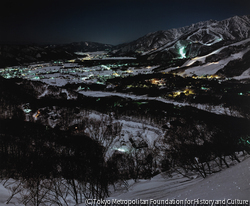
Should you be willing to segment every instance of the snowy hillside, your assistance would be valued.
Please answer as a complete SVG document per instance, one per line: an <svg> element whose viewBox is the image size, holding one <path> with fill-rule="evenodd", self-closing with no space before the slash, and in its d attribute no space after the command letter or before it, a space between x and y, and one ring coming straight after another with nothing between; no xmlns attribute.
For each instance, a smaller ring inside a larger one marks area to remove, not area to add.
<svg viewBox="0 0 250 206"><path fill-rule="evenodd" d="M127 191L125 185L112 194L106 201L123 200L139 200L137 199L146 200L177 200L190 201L199 199L200 201L209 200L224 200L229 204L234 204L238 201L242 201L245 200L248 206L250 199L250 181L249 177L250 167L250 158L248 158L239 163L229 168L211 175L204 179L201 178L194 174L190 174L186 177L174 172L171 177L165 174L160 174L154 177L150 180L139 180L135 183L130 181ZM3 181L0 186L0 206L24 205L22 204L18 204L18 201L15 197L8 205L6 202L10 194L8 190L3 187ZM81 206L87 205L83 203L78 205ZM193 204L189 202L191 206ZM237 203L241 205L240 202Z"/></svg>
<svg viewBox="0 0 250 206"><path fill-rule="evenodd" d="M249 37L250 33L250 17L246 15L241 17L237 16L221 21L210 20L203 22L199 22L185 27L172 29L165 31L159 31L152 33L146 35L132 42L125 45L121 45L121 48L115 51L116 54L122 55L133 52L142 53L149 55L155 55L156 53L173 45L179 40L183 40L188 41L188 44L192 43L194 47L196 44L198 47L203 46L210 46L221 41L238 41Z"/></svg>
<svg viewBox="0 0 250 206"><path fill-rule="evenodd" d="M143 180L133 184L128 191L122 194L114 194L108 199L131 199L142 199L146 200L150 199L161 200L174 200L172 199L181 200L185 200L186 198L190 200L198 199L203 200L224 200L224 199L233 201L238 199L239 200L246 200L250 201L250 180L249 176L250 168L250 157L242 162L230 168L217 173L211 175L204 179L198 178L195 176L190 175L189 178L176 173L172 177L168 177L161 174L155 177L150 180Z"/></svg>
<svg viewBox="0 0 250 206"><path fill-rule="evenodd" d="M210 22L205 25L197 25L191 26L181 35L179 37L157 49L143 54L145 56L149 59L158 59L169 58L167 59L176 58L192 58L198 55L202 55L207 54L213 50L217 49L222 46L249 38L250 32L250 20L249 16L245 16L241 17L236 16L222 21L214 22Z"/></svg>
<svg viewBox="0 0 250 206"><path fill-rule="evenodd" d="M175 68L169 68L162 71L169 72L175 72L181 75L188 76L196 75L199 76L211 75L215 75L221 70L227 66L230 63L234 61L239 60L241 62L246 61L247 57L246 55L250 50L250 45L249 47L250 39L247 39L227 46L222 47L216 50L215 50L208 54L203 56L197 56L186 61L182 66ZM238 48L236 47L242 47L239 51L235 50L234 52L230 52L229 49L233 48ZM241 69L242 73L244 70L243 68L238 68L241 67L236 65L233 66L239 70L234 72L238 73ZM195 66L192 65L196 63L198 63L201 65ZM247 64L245 68L245 69L249 68ZM248 77L244 74L242 74L246 78ZM230 68L231 71L234 68ZM234 74L234 76L238 76L236 75Z"/></svg>

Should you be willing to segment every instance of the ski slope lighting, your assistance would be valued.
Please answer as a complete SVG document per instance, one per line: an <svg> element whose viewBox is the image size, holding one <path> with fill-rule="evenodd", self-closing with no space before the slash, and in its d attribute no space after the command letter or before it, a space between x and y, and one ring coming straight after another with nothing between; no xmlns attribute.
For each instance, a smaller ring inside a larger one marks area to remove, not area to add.
<svg viewBox="0 0 250 206"><path fill-rule="evenodd" d="M179 51L179 52L181 56L181 58L186 58L186 55L184 51L185 47L181 47Z"/></svg>

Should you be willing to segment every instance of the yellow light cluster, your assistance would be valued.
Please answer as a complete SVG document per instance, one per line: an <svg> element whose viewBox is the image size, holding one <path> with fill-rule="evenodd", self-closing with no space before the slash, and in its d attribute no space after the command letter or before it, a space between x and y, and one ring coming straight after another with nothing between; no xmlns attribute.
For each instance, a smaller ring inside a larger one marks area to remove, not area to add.
<svg viewBox="0 0 250 206"><path fill-rule="evenodd" d="M187 96L190 95L194 95L195 94L193 90L191 89L185 89L183 93Z"/></svg>
<svg viewBox="0 0 250 206"><path fill-rule="evenodd" d="M178 92L173 92L171 96L170 94L169 96L174 98L178 96L183 92L179 91L176 91Z"/></svg>
<svg viewBox="0 0 250 206"><path fill-rule="evenodd" d="M117 76L121 76L117 73L113 73L112 75Z"/></svg>
<svg viewBox="0 0 250 206"><path fill-rule="evenodd" d="M181 95L182 93L186 95L184 96L193 95L196 93L191 89L186 89L182 91L180 91L172 92L174 93L167 95L174 98Z"/></svg>
<svg viewBox="0 0 250 206"><path fill-rule="evenodd" d="M40 113L39 109L33 116L36 121L37 119L37 118L40 114Z"/></svg>
<svg viewBox="0 0 250 206"><path fill-rule="evenodd" d="M207 75L205 76L192 76L193 79L218 79L221 77L217 75Z"/></svg>
<svg viewBox="0 0 250 206"><path fill-rule="evenodd" d="M133 70L128 70L125 72L129 73L133 73Z"/></svg>
<svg viewBox="0 0 250 206"><path fill-rule="evenodd" d="M207 77L208 79L217 78L215 79L221 78L217 75L212 75Z"/></svg>
<svg viewBox="0 0 250 206"><path fill-rule="evenodd" d="M153 84L161 86L165 85L165 83L164 79L158 79L152 78L154 79L147 80L150 81L151 84Z"/></svg>

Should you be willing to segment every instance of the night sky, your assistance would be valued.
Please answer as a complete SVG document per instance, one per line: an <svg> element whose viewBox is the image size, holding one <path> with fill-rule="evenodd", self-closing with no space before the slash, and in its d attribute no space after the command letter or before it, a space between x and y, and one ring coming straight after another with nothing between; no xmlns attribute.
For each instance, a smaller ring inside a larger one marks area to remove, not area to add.
<svg viewBox="0 0 250 206"><path fill-rule="evenodd" d="M80 0L46 0L42 1L28 0L1 0L0 25L0 43L67 43L85 41L91 41L116 45L134 40L148 33L160 30L165 30L190 25L190 24L211 19L216 20L222 20L237 15L250 15L250 0L187 0L183 1L177 0Z"/></svg>

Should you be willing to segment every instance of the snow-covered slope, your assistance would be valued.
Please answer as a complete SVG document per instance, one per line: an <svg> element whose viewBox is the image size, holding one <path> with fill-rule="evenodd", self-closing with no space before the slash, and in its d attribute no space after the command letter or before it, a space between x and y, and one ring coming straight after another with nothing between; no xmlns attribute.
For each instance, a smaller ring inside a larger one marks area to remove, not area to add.
<svg viewBox="0 0 250 206"><path fill-rule="evenodd" d="M200 27L202 27L211 24L211 22L215 22L211 20L210 21L200 22L193 24L190 26L183 27L170 29L166 31L158 31L150 33L132 42L118 46L117 45L118 49L112 52L118 55L123 55L130 52L135 53L133 52L140 53L144 53L144 54L148 52L153 51L163 46L168 45L175 41L182 35L188 31L191 31Z"/></svg>
<svg viewBox="0 0 250 206"><path fill-rule="evenodd" d="M180 75L184 76L188 76L197 75L197 76L212 75L218 74L222 76L236 77L238 79L248 78L247 72L243 73L245 70L249 69L248 63L250 47L250 38L225 46L219 48L214 50L208 54L187 59L187 60L182 66L170 68L163 70L165 72L174 72ZM238 74L244 75L242 76Z"/></svg>
<svg viewBox="0 0 250 206"><path fill-rule="evenodd" d="M119 55L123 55L127 53L143 53L151 59L156 58L160 58L158 52L165 52L170 50L171 52L178 53L178 51L173 50L183 46L192 45L193 48L188 48L189 56L194 56L203 47L212 46L212 45L221 41L238 41L250 37L250 16L245 15L240 17L236 16L226 19L222 21L208 20L210 21L199 22L185 27L170 29L166 31L159 31L148 34L130 43L120 46L114 53ZM196 52L192 51L195 50ZM174 55L178 56L177 54Z"/></svg>
<svg viewBox="0 0 250 206"><path fill-rule="evenodd" d="M240 80L245 79L249 79L250 77L250 68L248 69L239 76L234 77L235 79Z"/></svg>
<svg viewBox="0 0 250 206"><path fill-rule="evenodd" d="M150 180L140 180L130 186L128 191L123 193L119 192L113 193L107 200L134 200L138 199L145 200L180 200L195 200L199 199L200 201L207 200L225 200L229 204L238 203L234 201L240 201L245 200L248 204L250 200L250 179L249 175L250 169L250 157L240 163L222 171L209 176L207 178L203 179L194 175L188 177L184 177L174 172L172 177L169 177L163 174L159 174ZM14 197L10 204L5 204L10 194L7 189L5 189L1 182L0 189L0 206L8 205L18 205L17 201ZM80 206L86 205L84 203L79 205Z"/></svg>
<svg viewBox="0 0 250 206"><path fill-rule="evenodd" d="M111 195L110 199L142 199L146 200L151 199L164 200L168 199L185 200L186 198L190 200L198 199L203 200L203 199L210 200L220 200L233 201L236 199L242 200L246 200L250 201L250 179L249 175L250 171L250 157L242 162L236 165L222 171L218 173L211 175L204 179L198 178L191 178L183 177L179 174L174 174L173 178L165 177L161 174L149 180L140 181L136 183L130 188L128 192L121 194Z"/></svg>
<svg viewBox="0 0 250 206"><path fill-rule="evenodd" d="M205 22L202 24L195 24L187 28L185 32L171 42L162 46L155 50L143 54L149 59L162 59L183 58L195 57L200 54L204 55L224 45L227 45L233 42L240 41L244 39L249 38L250 34L250 16L244 16L240 17L236 16L222 21L213 21ZM220 43L220 45L217 44Z"/></svg>

